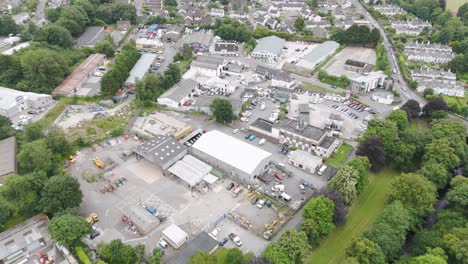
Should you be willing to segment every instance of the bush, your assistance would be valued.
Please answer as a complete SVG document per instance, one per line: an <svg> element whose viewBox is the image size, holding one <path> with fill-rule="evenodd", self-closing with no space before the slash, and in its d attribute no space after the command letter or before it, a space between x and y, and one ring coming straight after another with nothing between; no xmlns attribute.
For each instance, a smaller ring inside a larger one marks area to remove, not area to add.
<svg viewBox="0 0 468 264"><path fill-rule="evenodd" d="M75 247L75 252L80 262L80 263L85 264L91 264L91 262L89 258L81 246L77 246L79 247Z"/></svg>

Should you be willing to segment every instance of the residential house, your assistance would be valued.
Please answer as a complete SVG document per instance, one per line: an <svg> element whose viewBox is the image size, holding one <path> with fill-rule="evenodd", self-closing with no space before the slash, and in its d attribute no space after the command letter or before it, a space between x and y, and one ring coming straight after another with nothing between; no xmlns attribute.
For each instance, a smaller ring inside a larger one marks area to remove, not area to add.
<svg viewBox="0 0 468 264"><path fill-rule="evenodd" d="M397 34L418 35L426 28L430 31L432 30L432 26L429 22L416 19L415 20L407 21L392 21L391 24L392 28L394 28Z"/></svg>
<svg viewBox="0 0 468 264"><path fill-rule="evenodd" d="M414 42L410 42L405 45L404 54L407 56L408 60L419 61L430 63L440 63L442 64L450 62L453 59L454 55L450 46L441 44L422 43Z"/></svg>
<svg viewBox="0 0 468 264"><path fill-rule="evenodd" d="M224 9L220 8L212 8L210 11L210 15L214 17L219 17L221 18L225 16L225 12Z"/></svg>
<svg viewBox="0 0 468 264"><path fill-rule="evenodd" d="M406 11L401 8L400 6L393 4L388 5L384 4L385 5L375 5L372 7L380 13L386 16L394 16L400 14L406 14Z"/></svg>

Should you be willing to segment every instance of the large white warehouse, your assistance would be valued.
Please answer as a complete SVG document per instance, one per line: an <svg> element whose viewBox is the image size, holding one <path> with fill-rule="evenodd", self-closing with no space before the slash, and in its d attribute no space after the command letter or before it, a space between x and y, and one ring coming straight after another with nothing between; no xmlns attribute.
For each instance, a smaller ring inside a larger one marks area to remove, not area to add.
<svg viewBox="0 0 468 264"><path fill-rule="evenodd" d="M231 175L237 176L241 180L247 183L259 176L263 173L270 161L272 156L272 154L252 145L216 130L214 130L204 134L192 147L193 154L203 160L211 164L215 169L219 169Z"/></svg>
<svg viewBox="0 0 468 264"><path fill-rule="evenodd" d="M37 110L44 109L51 105L54 102L51 95L44 94L40 94L29 92L25 92L3 87L0 86L0 115L2 115L10 118L18 114L23 111L31 109Z"/></svg>

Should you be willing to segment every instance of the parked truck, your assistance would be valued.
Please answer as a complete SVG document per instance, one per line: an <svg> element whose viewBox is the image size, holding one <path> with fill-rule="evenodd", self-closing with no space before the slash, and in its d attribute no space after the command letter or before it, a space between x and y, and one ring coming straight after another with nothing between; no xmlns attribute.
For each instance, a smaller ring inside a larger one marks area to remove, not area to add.
<svg viewBox="0 0 468 264"><path fill-rule="evenodd" d="M99 221L99 218L97 214L93 213L91 213L86 219L87 222L91 224L93 224Z"/></svg>
<svg viewBox="0 0 468 264"><path fill-rule="evenodd" d="M102 161L97 157L93 159L93 162L98 168L103 169L105 165L103 161Z"/></svg>

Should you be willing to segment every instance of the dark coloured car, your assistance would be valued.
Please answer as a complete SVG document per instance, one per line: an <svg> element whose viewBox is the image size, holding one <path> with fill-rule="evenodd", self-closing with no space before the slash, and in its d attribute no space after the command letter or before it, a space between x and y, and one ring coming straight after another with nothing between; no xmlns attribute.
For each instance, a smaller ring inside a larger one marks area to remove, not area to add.
<svg viewBox="0 0 468 264"><path fill-rule="evenodd" d="M223 246L230 240L226 237L224 238L219 242L219 246Z"/></svg>
<svg viewBox="0 0 468 264"><path fill-rule="evenodd" d="M101 234L98 232L93 232L95 233L90 234L90 239L93 239L99 236Z"/></svg>
<svg viewBox="0 0 468 264"><path fill-rule="evenodd" d="M260 198L256 197L252 199L251 204L254 205L258 202L259 199Z"/></svg>
<svg viewBox="0 0 468 264"><path fill-rule="evenodd" d="M230 190L234 187L235 184L233 182L229 184L226 189L227 190L229 191Z"/></svg>

